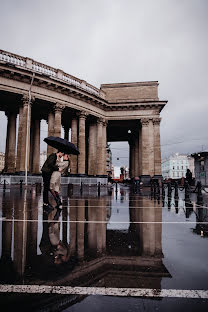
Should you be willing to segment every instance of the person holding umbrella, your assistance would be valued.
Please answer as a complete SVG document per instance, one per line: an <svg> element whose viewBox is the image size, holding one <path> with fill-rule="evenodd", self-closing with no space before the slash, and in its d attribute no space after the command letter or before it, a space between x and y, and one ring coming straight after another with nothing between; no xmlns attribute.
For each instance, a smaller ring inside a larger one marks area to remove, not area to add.
<svg viewBox="0 0 208 312"><path fill-rule="evenodd" d="M66 153L63 157L63 161L57 158L56 164L59 168L59 171L54 171L51 176L50 183L50 191L54 198L57 204L57 208L58 207L63 204L62 203L59 195L60 191L61 181L61 175L67 174L69 167L69 155L67 154Z"/></svg>
<svg viewBox="0 0 208 312"><path fill-rule="evenodd" d="M56 164L57 159L60 160L62 156L63 157L65 153L62 151L57 151L59 152L50 154L43 165L42 170L41 168L42 174L44 187L43 192L43 208L46 210L52 210L54 209L52 205L49 202L48 193L50 190L50 184L51 176L54 171L60 171L61 173L61 168L59 168Z"/></svg>
<svg viewBox="0 0 208 312"><path fill-rule="evenodd" d="M48 191L50 191L50 182L52 174L55 171L62 171L62 170L61 166L60 169L56 163L57 159L58 160L66 154L72 154L76 155L80 154L76 146L70 142L65 139L63 139L59 137L50 136L44 139L44 141L49 145L58 150L58 151L59 152L50 154L44 164L41 170L44 184L43 197L43 206L47 212L48 209L49 211L54 209L52 205L50 205L48 197ZM57 200L58 207L61 203L60 198L56 196ZM54 195L52 191L52 195Z"/></svg>

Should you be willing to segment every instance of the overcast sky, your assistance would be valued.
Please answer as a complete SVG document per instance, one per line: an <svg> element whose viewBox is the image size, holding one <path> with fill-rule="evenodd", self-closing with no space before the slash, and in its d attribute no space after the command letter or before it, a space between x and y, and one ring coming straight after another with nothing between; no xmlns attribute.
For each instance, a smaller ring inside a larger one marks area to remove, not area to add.
<svg viewBox="0 0 208 312"><path fill-rule="evenodd" d="M208 90L208 42L207 38L208 20L208 0L58 0L0 0L0 48L24 56L30 57L35 60L63 70L98 87L103 83L130 82L159 80L159 100L168 100L168 104L161 113L161 141L163 158L175 152L184 153L197 152L201 150L208 150L208 128L207 124L208 112L207 94ZM114 164L119 166L128 162L128 151L127 144L111 144L114 157ZM0 151L4 151L6 127L6 118L1 114L0 130L1 134ZM124 157L117 160L118 155Z"/></svg>

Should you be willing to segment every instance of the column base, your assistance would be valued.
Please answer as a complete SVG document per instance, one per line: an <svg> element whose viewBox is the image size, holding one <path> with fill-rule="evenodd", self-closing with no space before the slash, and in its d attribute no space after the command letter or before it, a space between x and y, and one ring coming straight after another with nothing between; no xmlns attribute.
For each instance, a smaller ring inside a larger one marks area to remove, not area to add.
<svg viewBox="0 0 208 312"><path fill-rule="evenodd" d="M142 175L140 176L141 182L142 182L144 186L146 186L150 185L151 176L149 175Z"/></svg>

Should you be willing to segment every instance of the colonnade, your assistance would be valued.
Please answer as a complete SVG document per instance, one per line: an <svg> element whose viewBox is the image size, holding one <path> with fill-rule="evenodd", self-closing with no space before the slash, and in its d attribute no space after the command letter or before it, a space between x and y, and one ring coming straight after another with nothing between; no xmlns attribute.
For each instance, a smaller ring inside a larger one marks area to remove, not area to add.
<svg viewBox="0 0 208 312"><path fill-rule="evenodd" d="M22 173L26 170L31 173L36 174L40 173L40 128L41 114L36 107L35 98L30 101L28 97L24 94L22 101L17 110L12 110L5 112L8 119L7 126L6 146L5 155L5 173ZM97 118L89 115L84 111L73 111L67 122L63 125L65 138L69 140L69 130L71 127L71 142L78 147L80 152L79 156L71 155L71 173L83 175L106 175L106 131L107 123L105 119ZM61 136L62 118L62 114L65 107L57 102L55 105L52 105L47 115L48 131L48 136ZM47 146L47 156L55 150L51 147ZM19 122L16 140L17 114L19 114ZM87 126L90 130L87 132Z"/></svg>

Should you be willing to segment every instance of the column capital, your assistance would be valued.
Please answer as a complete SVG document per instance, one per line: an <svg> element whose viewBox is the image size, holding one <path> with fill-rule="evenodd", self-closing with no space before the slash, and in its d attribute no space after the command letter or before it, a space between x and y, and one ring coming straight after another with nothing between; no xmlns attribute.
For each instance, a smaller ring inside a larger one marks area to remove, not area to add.
<svg viewBox="0 0 208 312"><path fill-rule="evenodd" d="M155 117L157 118L153 118L153 124L156 125L160 125L161 119L160 117Z"/></svg>
<svg viewBox="0 0 208 312"><path fill-rule="evenodd" d="M97 123L100 124L104 124L102 125L106 126L108 122L106 119L100 117L100 118L97 119Z"/></svg>
<svg viewBox="0 0 208 312"><path fill-rule="evenodd" d="M140 121L143 127L144 126L148 126L151 119L149 118L141 118Z"/></svg>
<svg viewBox="0 0 208 312"><path fill-rule="evenodd" d="M33 97L32 95L31 100L29 104L29 98L28 94L23 94L22 98L23 106L28 106L30 103L31 107L33 103L34 103L35 99L34 95Z"/></svg>
<svg viewBox="0 0 208 312"><path fill-rule="evenodd" d="M82 118L86 119L88 115L87 112L83 111L79 111L81 112L77 112L77 116L80 118Z"/></svg>
<svg viewBox="0 0 208 312"><path fill-rule="evenodd" d="M62 112L64 110L65 106L59 103L55 103L54 107L55 113L57 111Z"/></svg>

